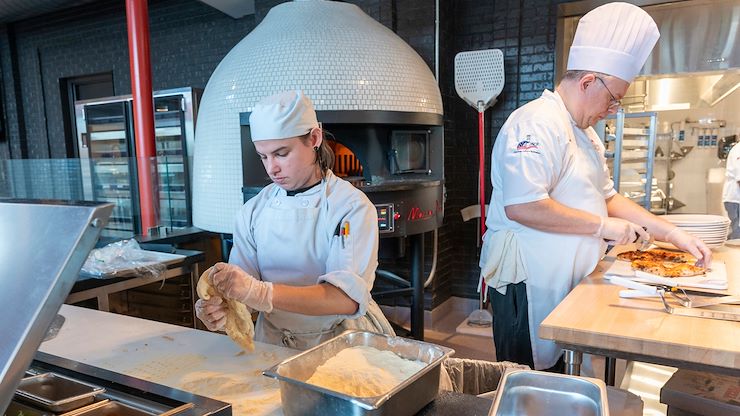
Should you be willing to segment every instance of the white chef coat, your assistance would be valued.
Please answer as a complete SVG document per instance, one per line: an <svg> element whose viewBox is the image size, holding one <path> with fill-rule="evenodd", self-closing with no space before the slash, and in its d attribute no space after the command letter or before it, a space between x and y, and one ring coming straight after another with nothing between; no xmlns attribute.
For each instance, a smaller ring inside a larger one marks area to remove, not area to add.
<svg viewBox="0 0 740 416"><path fill-rule="evenodd" d="M507 254L519 257L524 266L516 280L526 282L530 333L535 369L549 368L555 364L561 353L553 342L540 339L537 335L541 322L584 277L592 272L605 251L606 245L602 239L586 235L548 233L531 228L507 218L503 207L550 198L564 205L600 216L607 216L606 200L615 194L604 156L604 146L592 128L579 129L567 111L559 94L545 90L541 97L514 111L502 127L493 148L491 176L493 191L487 218L481 262L483 266L488 258L502 258L487 253L497 235L516 238L515 244L509 244L519 252Z"/></svg>
<svg viewBox="0 0 740 416"><path fill-rule="evenodd" d="M296 286L306 286L327 282L342 290L360 306L354 315L309 316L275 309L270 313L260 313L255 330L255 340L302 349L309 348L340 333L344 320L354 320L349 326L384 333L393 333L378 306L372 300L370 294L377 266L378 237L377 212L367 197L348 182L328 171L320 184L294 196L288 196L285 190L274 184L268 185L257 195L244 204L237 216L234 237L234 244L229 261L256 278L265 281ZM348 223L349 235L338 235L337 230Z"/></svg>
<svg viewBox="0 0 740 416"><path fill-rule="evenodd" d="M740 145L736 143L731 149L727 156L725 176L725 181L723 189L723 202L731 202L740 204L740 184L737 182L740 181Z"/></svg>

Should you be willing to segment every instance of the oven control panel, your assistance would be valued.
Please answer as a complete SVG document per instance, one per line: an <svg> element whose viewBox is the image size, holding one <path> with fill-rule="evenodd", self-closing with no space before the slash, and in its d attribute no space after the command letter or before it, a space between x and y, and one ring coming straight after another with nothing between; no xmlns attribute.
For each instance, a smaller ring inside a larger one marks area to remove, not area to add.
<svg viewBox="0 0 740 416"><path fill-rule="evenodd" d="M376 209L378 218L378 225L380 233L390 233L394 231L395 221L398 218L394 208L394 204L375 204Z"/></svg>

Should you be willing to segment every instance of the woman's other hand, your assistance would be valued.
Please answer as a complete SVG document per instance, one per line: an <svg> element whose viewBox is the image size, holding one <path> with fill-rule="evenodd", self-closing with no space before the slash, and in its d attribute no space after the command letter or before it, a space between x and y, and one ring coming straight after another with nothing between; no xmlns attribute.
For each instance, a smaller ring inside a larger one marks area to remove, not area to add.
<svg viewBox="0 0 740 416"><path fill-rule="evenodd" d="M213 285L225 298L236 300L243 303L252 309L267 312L271 312L273 308L272 302L273 292L273 283L260 281L251 276L239 267L235 265L224 263L217 263L213 268L210 278Z"/></svg>
<svg viewBox="0 0 740 416"><path fill-rule="evenodd" d="M217 296L212 296L209 300L199 299L195 304L196 315L205 325L210 331L216 331L221 329L225 326L226 320L226 306L222 299Z"/></svg>

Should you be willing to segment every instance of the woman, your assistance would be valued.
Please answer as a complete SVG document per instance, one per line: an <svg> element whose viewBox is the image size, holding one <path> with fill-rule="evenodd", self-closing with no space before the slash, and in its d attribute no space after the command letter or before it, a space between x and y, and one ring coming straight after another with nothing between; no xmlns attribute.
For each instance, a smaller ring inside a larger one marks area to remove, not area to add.
<svg viewBox="0 0 740 416"><path fill-rule="evenodd" d="M334 160L333 152L324 139L312 102L300 91L288 91L265 98L255 106L250 117L250 131L255 148L273 182L245 204L237 215L233 247L228 264L218 263L210 276L213 286L227 298L242 302L252 309L260 311L255 330L255 340L300 349L307 349L335 336L346 329L355 328L393 335L392 328L370 295L377 265L378 235L376 210L366 196L349 183L335 176L331 170ZM210 330L218 330L225 325L225 305L220 298L214 297L206 301L201 299L196 302L196 314Z"/></svg>

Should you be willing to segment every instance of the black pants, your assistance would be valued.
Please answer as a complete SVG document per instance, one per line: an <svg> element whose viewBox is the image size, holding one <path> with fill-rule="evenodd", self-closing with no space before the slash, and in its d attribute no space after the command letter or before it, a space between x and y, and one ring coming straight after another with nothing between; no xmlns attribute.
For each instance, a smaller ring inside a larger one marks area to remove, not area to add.
<svg viewBox="0 0 740 416"><path fill-rule="evenodd" d="M509 361L527 365L534 369L534 365L528 321L528 303L525 282L515 284L509 284L505 295L500 294L497 290L489 287L488 295L493 311L493 338L496 351L497 361ZM546 371L563 373L564 367L562 355L557 363Z"/></svg>

